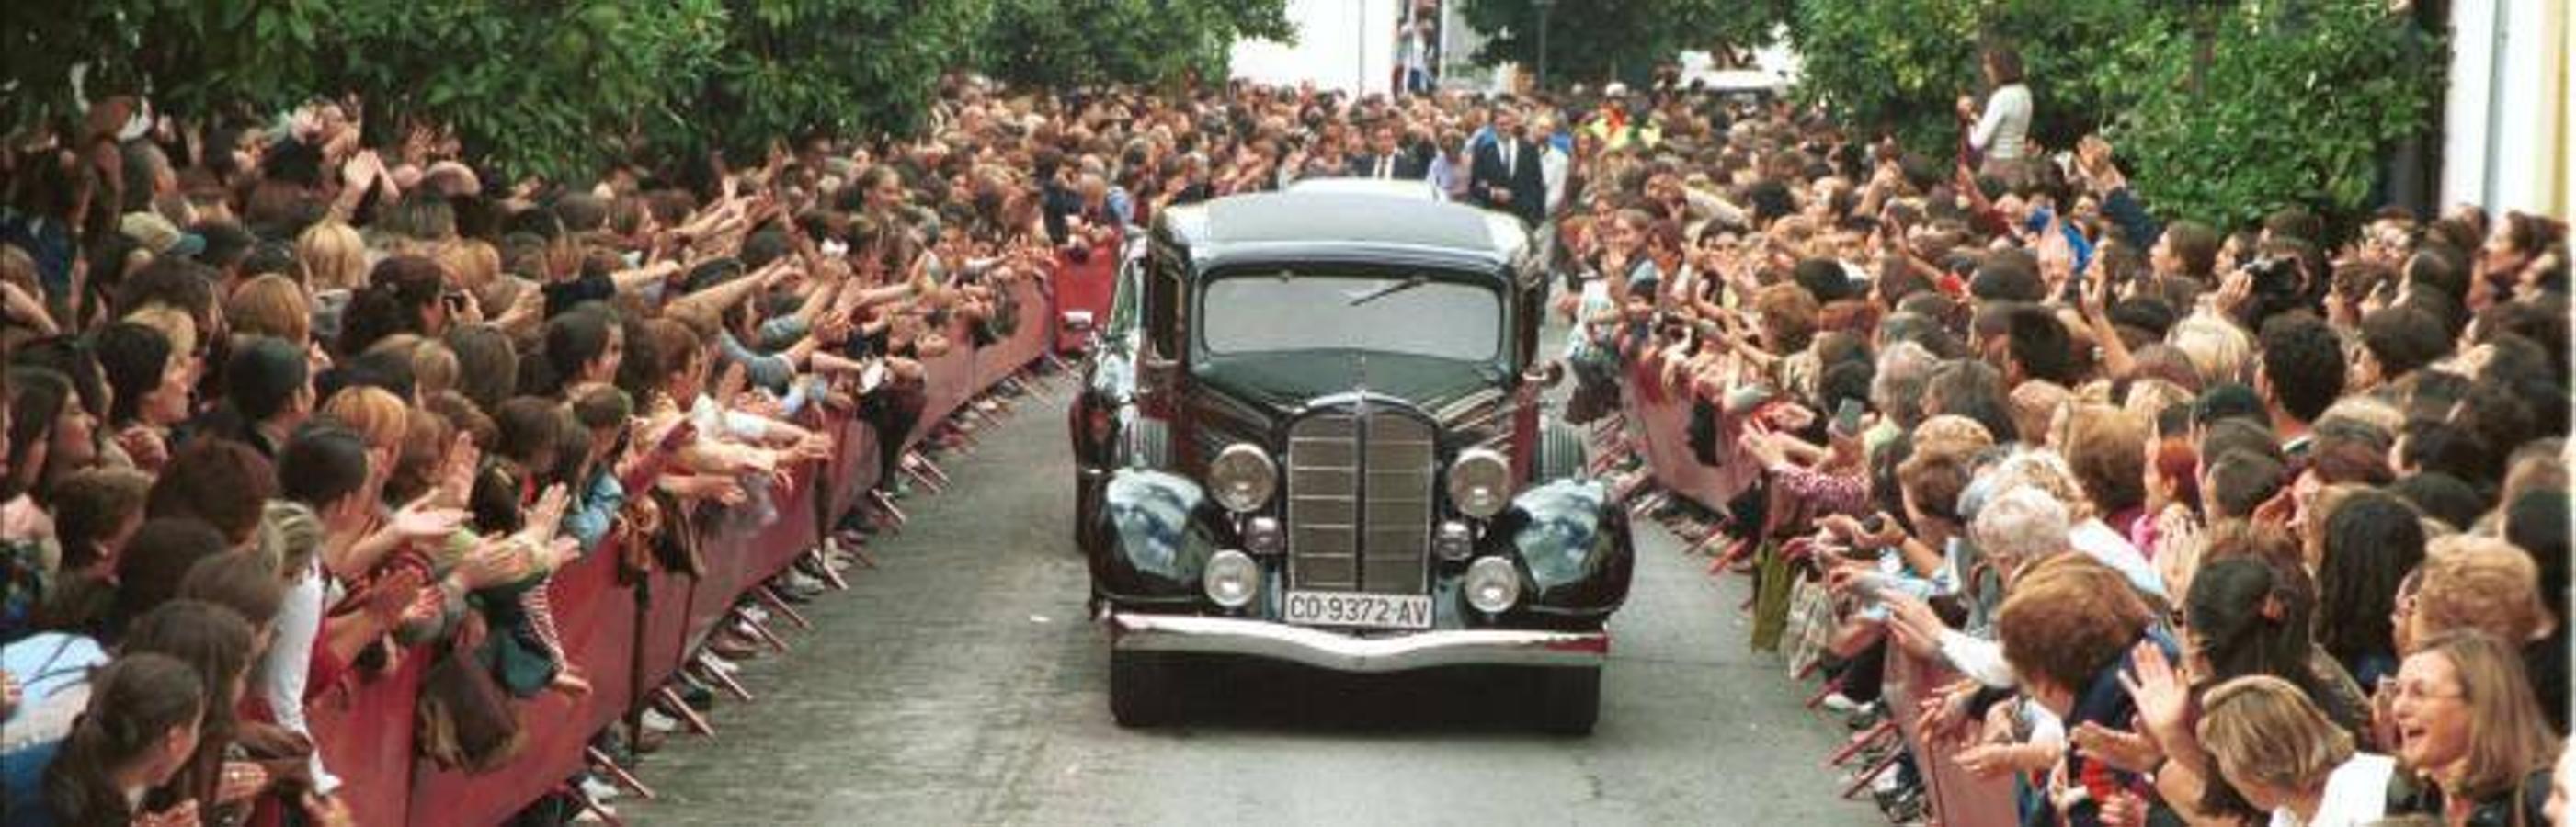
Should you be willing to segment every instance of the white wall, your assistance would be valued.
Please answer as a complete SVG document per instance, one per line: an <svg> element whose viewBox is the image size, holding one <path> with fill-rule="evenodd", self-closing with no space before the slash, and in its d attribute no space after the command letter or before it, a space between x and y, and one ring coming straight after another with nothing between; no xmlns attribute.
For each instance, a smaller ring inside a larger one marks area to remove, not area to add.
<svg viewBox="0 0 2576 827"><path fill-rule="evenodd" d="M2492 211L2519 210L2566 216L2570 206L2569 120L2576 107L2570 100L2569 60L2576 51L2568 6L2561 0L2470 0L2453 4L2451 41L2452 55L2443 125L2442 205L2479 204Z"/></svg>
<svg viewBox="0 0 2576 827"><path fill-rule="evenodd" d="M1264 40L1249 40L1235 43L1230 54L1232 76L1263 83L1291 85L1310 81L1318 87L1361 94L1390 91L1394 61L1394 35L1402 7L1397 0L1289 0L1286 16L1299 32L1294 47Z"/></svg>

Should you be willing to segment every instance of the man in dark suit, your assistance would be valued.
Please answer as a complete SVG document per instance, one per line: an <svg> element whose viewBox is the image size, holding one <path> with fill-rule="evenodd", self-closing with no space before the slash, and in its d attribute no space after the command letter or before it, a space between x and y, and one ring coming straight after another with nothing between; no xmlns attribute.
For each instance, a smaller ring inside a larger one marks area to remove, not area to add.
<svg viewBox="0 0 2576 827"><path fill-rule="evenodd" d="M1427 176L1427 167L1418 157L1402 150L1398 142L1398 131L1393 124L1380 124L1372 131L1370 152L1352 157L1348 175L1361 178L1419 180Z"/></svg>
<svg viewBox="0 0 2576 827"><path fill-rule="evenodd" d="M1476 203L1487 208L1509 212L1521 218L1525 225L1534 227L1544 219L1545 185L1541 168L1542 156L1538 148L1523 135L1519 114L1508 108L1497 111L1493 124L1495 140L1476 149L1471 164L1469 195Z"/></svg>

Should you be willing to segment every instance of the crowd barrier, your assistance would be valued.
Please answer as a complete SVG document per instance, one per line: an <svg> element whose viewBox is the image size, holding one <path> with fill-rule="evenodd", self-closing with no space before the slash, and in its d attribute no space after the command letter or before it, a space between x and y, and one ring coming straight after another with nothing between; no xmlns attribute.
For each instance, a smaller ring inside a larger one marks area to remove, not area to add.
<svg viewBox="0 0 2576 827"><path fill-rule="evenodd" d="M1963 770L1949 751L1920 748L1913 717L1918 701L1958 676L1943 664L1911 657L1891 646L1882 697L1914 755L1935 813L1949 827L2008 827L2018 822L2010 778L1979 779ZM1711 511L1723 513L1736 492L1725 490L1719 471L1696 460L1688 444L1688 428L1693 401L1686 393L1659 394L1623 393L1624 414L1631 439L1657 486L1674 496L1684 497ZM1717 445L1732 446L1739 435L1732 423L1721 417ZM1630 374L1631 381L1655 381L1653 374Z"/></svg>
<svg viewBox="0 0 2576 827"><path fill-rule="evenodd" d="M1114 240L1093 246L1082 261L1065 260L1054 282L1054 298L1058 311L1051 316L1051 324L1057 327L1055 346L1058 352L1075 353L1085 346L1088 332L1065 323L1064 316L1076 313L1088 314L1094 329L1106 323L1114 294L1116 274L1121 247L1120 242Z"/></svg>
<svg viewBox="0 0 2576 827"><path fill-rule="evenodd" d="M742 596L783 571L824 537L833 522L874 486L884 438L864 423L836 412L809 423L837 435L837 454L830 462L799 469L790 485L768 492L775 517L757 522L739 508L698 524L707 571L697 578L657 570L632 583L621 581L615 539L554 574L548 593L567 658L592 686L579 697L549 691L518 703L526 742L508 764L479 773L443 770L416 757L415 705L433 650L415 647L390 669L352 680L309 703L307 713L326 765L343 780L342 795L358 824L442 826L500 824L584 768L590 738L641 706L647 694L677 673L697 644L718 627ZM925 360L929 400L918 427L896 444L908 446L954 412L1057 346L1059 316L1047 291L1024 280L1016 285L1020 318L1011 338L974 348L962 322L948 334L958 345L941 357Z"/></svg>

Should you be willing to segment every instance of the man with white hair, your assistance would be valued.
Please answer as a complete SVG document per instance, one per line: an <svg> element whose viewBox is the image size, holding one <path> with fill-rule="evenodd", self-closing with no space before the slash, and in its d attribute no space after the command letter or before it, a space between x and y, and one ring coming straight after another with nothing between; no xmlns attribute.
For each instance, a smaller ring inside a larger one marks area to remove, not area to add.
<svg viewBox="0 0 2576 827"><path fill-rule="evenodd" d="M1970 535L1980 552L2003 580L2009 583L2020 569L2070 549L2070 521L2064 503L2040 486L2024 485L2010 489L1995 497L1978 512L1970 524Z"/></svg>
<svg viewBox="0 0 2576 827"><path fill-rule="evenodd" d="M1920 344L1910 341L1899 341L1884 348L1879 355L1870 390L1872 406L1886 415L1884 424L1900 432L1910 432L1923 418L1921 399L1933 368L1938 365L1940 359Z"/></svg>
<svg viewBox="0 0 2576 827"><path fill-rule="evenodd" d="M1988 498L1969 520L1968 532L1977 551L2007 589L2017 573L2071 548L2068 513L2063 502L2039 485L2019 485ZM1949 665L1977 683L1990 688L2007 689L2016 686L2015 677L1996 640L1949 627L1920 599L1901 594L1888 596L1892 631L1903 639L1930 642Z"/></svg>

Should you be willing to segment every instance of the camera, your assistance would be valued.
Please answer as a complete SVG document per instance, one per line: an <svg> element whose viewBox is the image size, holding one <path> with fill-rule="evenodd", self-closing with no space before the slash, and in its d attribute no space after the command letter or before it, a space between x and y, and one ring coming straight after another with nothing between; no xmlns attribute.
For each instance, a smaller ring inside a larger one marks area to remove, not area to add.
<svg viewBox="0 0 2576 827"><path fill-rule="evenodd" d="M2288 256L2265 256L2250 260L2239 269L2249 275L2252 289L2247 309L2252 319L2266 318L2274 313L2298 306L2304 289L2302 268L2299 260Z"/></svg>
<svg viewBox="0 0 2576 827"><path fill-rule="evenodd" d="M2300 265L2295 259L2287 256L2263 256L2245 263L2240 269L2251 275L2255 294L2260 296L2296 294L2301 280Z"/></svg>

